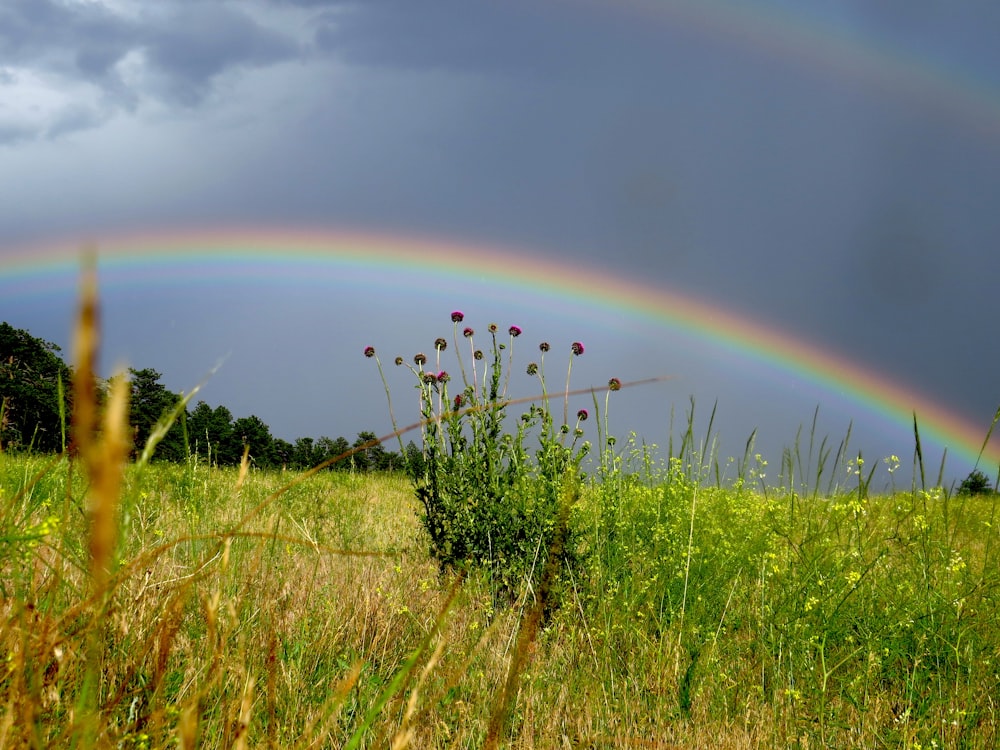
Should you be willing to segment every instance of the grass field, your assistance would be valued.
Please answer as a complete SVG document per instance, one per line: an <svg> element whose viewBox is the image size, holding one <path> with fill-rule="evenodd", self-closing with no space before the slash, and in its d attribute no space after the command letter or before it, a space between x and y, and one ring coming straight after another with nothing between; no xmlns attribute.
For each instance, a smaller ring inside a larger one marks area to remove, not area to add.
<svg viewBox="0 0 1000 750"><path fill-rule="evenodd" d="M949 497L937 490L868 497L855 491L830 497L700 485L680 462L652 465L636 446L624 446L614 474L584 485L572 514L582 533L583 564L561 581L558 606L526 636L530 597L497 604L486 573L442 574L428 553L412 489L404 477L321 472L278 493L292 475L161 464L126 469L111 515L113 537L106 580L92 570L98 526L82 468L64 458L0 455L0 651L0 747L482 747L489 739L503 747L941 747L992 748L1000 744L1000 624L998 620L997 497Z"/></svg>
<svg viewBox="0 0 1000 750"><path fill-rule="evenodd" d="M128 461L127 381L113 378L106 397L96 392L96 291L85 284L76 343L71 449L58 456L0 453L0 748L675 748L994 748L1000 745L1000 641L997 495L957 495L925 485L922 461L909 490L871 496L873 468L846 456L846 437L832 462L824 443L803 462L797 445L780 461L785 490L763 482L767 462L748 447L731 480L721 482L718 460L699 456L690 426L664 462L635 440L616 442L605 433L610 393L629 385L612 378L604 395L605 434L595 394L598 451L583 440L586 409L557 428L537 364L543 398L505 432L510 351L493 338L491 370L461 369L462 391L448 396L448 375L411 367L421 388L424 469L407 477L317 470L298 475L241 468L146 462L164 423L135 461ZM457 344L462 313L452 313ZM383 373L373 346L364 351Z"/></svg>

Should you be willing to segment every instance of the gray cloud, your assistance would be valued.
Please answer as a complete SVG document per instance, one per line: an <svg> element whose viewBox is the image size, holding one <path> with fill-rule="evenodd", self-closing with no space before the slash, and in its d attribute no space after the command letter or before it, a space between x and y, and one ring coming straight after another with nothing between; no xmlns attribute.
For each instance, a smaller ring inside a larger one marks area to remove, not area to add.
<svg viewBox="0 0 1000 750"><path fill-rule="evenodd" d="M87 83L100 92L101 106L87 106L73 100L60 107L54 105L48 122L33 121L35 136L50 137L96 126L120 110L132 110L144 99L192 107L199 105L221 75L227 71L265 66L300 55L301 45L284 33L266 27L242 9L217 2L192 3L164 1L138 7L138 16L117 15L101 3L63 4L48 0L13 0L0 9L0 65L8 68L1 85L13 82L15 69L44 74L52 95L73 99L73 89ZM22 139L29 125L0 124L0 130L7 131L6 142Z"/></svg>

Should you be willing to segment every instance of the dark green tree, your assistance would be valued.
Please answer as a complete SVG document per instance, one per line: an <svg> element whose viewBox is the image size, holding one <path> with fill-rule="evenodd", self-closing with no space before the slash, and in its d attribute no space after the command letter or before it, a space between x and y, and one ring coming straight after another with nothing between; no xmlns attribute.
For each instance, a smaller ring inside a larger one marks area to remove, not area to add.
<svg viewBox="0 0 1000 750"><path fill-rule="evenodd" d="M273 440L268 425L255 415L236 419L233 424L230 444L236 443L240 446L239 453L242 457L243 446L249 446L249 455L252 462L260 468L269 468L275 466L275 457L273 449Z"/></svg>
<svg viewBox="0 0 1000 750"><path fill-rule="evenodd" d="M134 448L138 454L143 451L151 434L157 423L169 413L181 399L181 395L171 392L160 381L161 373L151 368L137 369L129 368L131 387L130 420L133 431ZM166 435L155 449L156 457L173 461L182 461L186 457L183 420L186 415L182 414L172 425Z"/></svg>
<svg viewBox="0 0 1000 750"><path fill-rule="evenodd" d="M316 441L310 437L297 438L293 446L291 464L293 468L300 470L307 470L320 463L324 458L319 451Z"/></svg>
<svg viewBox="0 0 1000 750"><path fill-rule="evenodd" d="M422 449L411 440L405 446L403 458L403 466L410 477L420 477L424 475L426 468L426 462Z"/></svg>
<svg viewBox="0 0 1000 750"><path fill-rule="evenodd" d="M962 482L958 491L960 495L970 495L991 494L993 491L990 480L984 473L978 470L973 470Z"/></svg>
<svg viewBox="0 0 1000 750"><path fill-rule="evenodd" d="M239 462L241 446L233 444L232 434L233 430L233 416L225 406L219 406L214 409L203 401L199 401L187 420L189 441L192 451L214 464L221 465L235 465Z"/></svg>
<svg viewBox="0 0 1000 750"><path fill-rule="evenodd" d="M59 355L60 349L57 345L31 336L28 332L14 328L5 322L0 325L0 448L30 448L42 451L59 451L63 445L63 425L60 418L59 399L59 382L61 378L66 393L70 390L70 371ZM68 419L69 405L64 409Z"/></svg>
<svg viewBox="0 0 1000 750"><path fill-rule="evenodd" d="M290 468L293 456L294 448L292 444L285 440L280 438L273 438L271 448L272 455L276 466L283 469Z"/></svg>
<svg viewBox="0 0 1000 750"><path fill-rule="evenodd" d="M343 437L332 439L326 436L322 436L316 443L316 447L314 456L315 460L314 465L331 458L345 454L351 447L350 443ZM350 457L329 466L333 470L346 470L352 467L351 459Z"/></svg>
<svg viewBox="0 0 1000 750"><path fill-rule="evenodd" d="M385 448L379 443L375 443L364 448L353 455L350 460L354 461L354 469L361 471L372 471L378 469L384 461ZM368 431L361 431L358 435L352 447L356 449L378 439L375 433Z"/></svg>

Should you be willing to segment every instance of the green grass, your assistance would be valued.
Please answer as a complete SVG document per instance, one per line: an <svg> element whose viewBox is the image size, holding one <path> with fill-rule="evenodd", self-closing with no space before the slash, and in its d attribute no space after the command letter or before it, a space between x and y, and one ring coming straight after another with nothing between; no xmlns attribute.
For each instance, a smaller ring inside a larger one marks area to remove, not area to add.
<svg viewBox="0 0 1000 750"><path fill-rule="evenodd" d="M997 494L965 497L928 485L915 417L916 464L910 490L872 494L876 463L849 449L849 433L836 448L814 440L815 419L804 461L799 439L781 458L776 483L765 484L768 464L748 439L743 459L720 463L710 417L705 438L695 437L693 401L676 452L671 441L665 462L633 439L619 444L603 429L611 392L633 384L609 381L602 412L594 392L598 450L578 441L587 412L557 428L546 392L520 422L540 431L504 431L507 395L516 326L505 349L494 336L491 374L461 365L462 401L447 396L448 376L412 368L420 383L425 468L409 477L331 472L279 473L214 467L193 458L184 464L127 463L127 386L116 379L100 409L93 377L96 354L96 286L85 274L78 331L70 457L0 454L0 748L556 748L685 747L992 748L999 745L1000 646ZM427 524L430 516L455 524L477 504L498 504L462 527ZM479 546L449 562L441 553L470 538ZM571 359L562 396L562 423L568 422ZM497 557L495 533L515 542ZM509 474L499 491L482 492L500 479L493 469ZM446 343L436 343L435 372Z"/></svg>
<svg viewBox="0 0 1000 750"><path fill-rule="evenodd" d="M523 595L510 607L498 605L483 571L461 579L443 573L428 553L412 488L406 478L322 472L274 495L292 476L214 468L157 464L127 470L116 514L117 542L107 596L94 599L88 556L87 485L80 467L63 459L0 454L0 651L0 747L342 747L354 739L357 747L482 747L495 717L512 658L520 655L513 700L503 713L501 747L994 747L999 743L1000 647L997 497L949 497L937 490L882 495L761 492L748 481L731 487L705 486L679 458L657 465L636 445L624 445L601 480L586 483L573 510L586 563L560 581L560 604L519 647L517 638L532 602Z"/></svg>

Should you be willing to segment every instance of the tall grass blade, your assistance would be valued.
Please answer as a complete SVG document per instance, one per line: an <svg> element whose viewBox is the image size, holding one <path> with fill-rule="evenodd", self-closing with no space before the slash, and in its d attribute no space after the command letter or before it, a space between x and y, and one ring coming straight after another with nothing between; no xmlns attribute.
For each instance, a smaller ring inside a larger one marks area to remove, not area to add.
<svg viewBox="0 0 1000 750"><path fill-rule="evenodd" d="M926 492L926 487L925 472L922 446L920 438L916 412L914 410L913 415L913 428L915 443L915 453L917 460L922 491Z"/></svg>
<svg viewBox="0 0 1000 750"><path fill-rule="evenodd" d="M986 434L975 464L973 470L977 469L983 454L1000 419L1000 406L998 406L990 426Z"/></svg>

